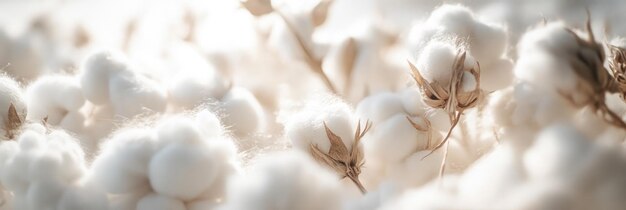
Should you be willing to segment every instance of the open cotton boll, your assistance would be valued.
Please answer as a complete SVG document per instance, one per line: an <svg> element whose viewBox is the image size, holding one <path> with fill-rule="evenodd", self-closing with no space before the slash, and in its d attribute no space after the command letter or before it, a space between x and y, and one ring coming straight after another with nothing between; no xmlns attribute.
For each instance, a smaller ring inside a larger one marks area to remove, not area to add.
<svg viewBox="0 0 626 210"><path fill-rule="evenodd" d="M257 99L249 90L239 87L235 87L230 90L222 99L219 106L223 112L224 117L222 119L224 125L230 128L236 135L247 135L252 134L258 131L262 131L265 129L266 125L265 113L262 106Z"/></svg>
<svg viewBox="0 0 626 210"><path fill-rule="evenodd" d="M524 34L518 45L518 54L519 58L514 69L515 76L523 81L542 87L549 88L553 88L573 94L577 91L578 77L575 71L569 65L568 57L577 51L579 47L574 35L567 31L565 26L561 23L551 23L545 26L535 29Z"/></svg>
<svg viewBox="0 0 626 210"><path fill-rule="evenodd" d="M412 50L418 50L416 55L421 56L427 51L427 47L432 40L440 39L442 37L450 37L463 40L467 46L467 50L470 52L477 62L481 64L481 73L485 79L481 75L481 81L480 88L491 91L503 88L510 84L512 80L511 71L512 67L510 60L505 57L507 45L507 35L503 27L484 21L475 16L469 8L460 5L444 4L433 11L424 24L416 24L411 31L409 40ZM502 64L495 65L496 63L506 63Z"/></svg>
<svg viewBox="0 0 626 210"><path fill-rule="evenodd" d="M386 163L393 163L402 162L412 154L418 151L425 150L428 139L428 131L422 132L417 130L408 122L406 114L398 113L385 121L379 122L377 124L372 130L369 136L363 139L365 149L367 156L372 155ZM412 121L419 123L423 121L423 119L416 117L412 117Z"/></svg>
<svg viewBox="0 0 626 210"><path fill-rule="evenodd" d="M250 171L247 175L234 178L229 182L228 187L227 199L223 206L217 208L220 210L244 210L248 209L269 210L315 210L319 209L334 210L338 210L342 208L341 200L344 196L338 177L333 173L315 163L308 155L297 151L277 154L266 157L260 161Z"/></svg>
<svg viewBox="0 0 626 210"><path fill-rule="evenodd" d="M42 77L28 86L27 95L28 112L27 119L33 121L40 121L47 117L47 122L53 125L58 125L65 121L69 128L80 128L85 117L78 111L86 101L77 80L74 77L58 75ZM72 122L72 118L79 119ZM73 132L78 130L71 129Z"/></svg>
<svg viewBox="0 0 626 210"><path fill-rule="evenodd" d="M459 49L448 43L439 41L431 41L426 45L417 61L416 66L419 72L423 77L425 79L430 82L438 82L442 86L447 87L449 84L454 70L453 68Z"/></svg>
<svg viewBox="0 0 626 210"><path fill-rule="evenodd" d="M383 93L375 94L365 98L359 102L355 111L355 115L363 119L368 119L375 123L382 122L395 115L399 113L405 113L405 108L402 103L405 98L393 93L385 92Z"/></svg>
<svg viewBox="0 0 626 210"><path fill-rule="evenodd" d="M221 99L227 93L231 86L226 81L224 77L214 70L209 71L213 73L205 73L207 70L202 71L195 72L192 74L182 74L174 79L168 90L168 101L169 101L177 106L185 108L192 108L208 101Z"/></svg>
<svg viewBox="0 0 626 210"><path fill-rule="evenodd" d="M323 152L329 152L331 144L324 127L324 123L334 133L341 138L348 151L351 151L353 138L354 138L355 120L351 108L344 102L339 99L329 96L322 96L310 99L307 104L299 111L290 115L286 122L284 131L286 136L290 139L294 147L303 151L309 151L311 145L316 145Z"/></svg>

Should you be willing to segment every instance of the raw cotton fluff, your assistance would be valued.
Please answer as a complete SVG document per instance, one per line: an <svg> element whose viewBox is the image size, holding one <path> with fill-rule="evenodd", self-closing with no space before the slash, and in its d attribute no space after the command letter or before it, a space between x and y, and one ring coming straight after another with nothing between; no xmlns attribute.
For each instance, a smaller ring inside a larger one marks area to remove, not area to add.
<svg viewBox="0 0 626 210"><path fill-rule="evenodd" d="M339 99L328 96L324 96L311 99L299 112L291 114L285 123L284 132L295 148L308 153L312 145L316 145L323 152L328 153L331 145L324 127L325 125L334 133L341 138L349 152L352 146L352 141L354 137L356 120L353 115L353 112L347 104Z"/></svg>
<svg viewBox="0 0 626 210"><path fill-rule="evenodd" d="M26 119L35 122L40 122L45 119L48 124L63 128L76 133L83 133L85 117L79 110L85 103L85 99L76 77L57 75L54 76L46 76L37 80L28 86L27 93L28 114Z"/></svg>
<svg viewBox="0 0 626 210"><path fill-rule="evenodd" d="M0 142L1 151L5 152L0 161L0 181L7 191L12 192L14 199L12 204L14 209L34 210L47 209L69 209L73 210L84 209L104 210L108 209L108 203L106 195L90 188L81 180L87 169L83 152L76 139L61 131L49 131L40 124L29 124L15 141ZM76 195L80 191L82 195Z"/></svg>
<svg viewBox="0 0 626 210"><path fill-rule="evenodd" d="M121 209L150 209L157 207L167 209L185 209L184 204L191 202L205 201L210 203L221 197L226 177L238 170L238 164L235 157L236 149L231 139L224 136L224 130L215 115L207 111L202 111L194 118L178 116L166 117L159 121L155 127L139 129L122 130L106 142L101 153L97 156L93 164L90 179L94 183L110 195L118 198L111 203Z"/></svg>
<svg viewBox="0 0 626 210"><path fill-rule="evenodd" d="M15 107L18 114L23 118L26 113L26 104L22 90L18 83L10 77L0 74L0 139L6 139L6 124L5 124L8 119L8 113L10 105L13 104Z"/></svg>
<svg viewBox="0 0 626 210"><path fill-rule="evenodd" d="M406 97L401 93L381 93L363 99L357 106L356 114L359 118L372 120L373 126L370 133L364 137L363 142L367 165L364 169L363 175L366 186L375 187L383 181L390 181L406 187L423 184L436 176L440 159L439 153L423 161L419 161L428 151L429 134L431 138L431 147L440 141L442 136L435 132L431 131L424 113L424 108L415 113L407 110L403 102L413 97L419 97L418 93ZM407 118L409 118L424 129L419 131L411 125ZM411 106L420 106L419 102ZM417 163L409 160L413 159L418 160ZM410 172L418 172L417 175ZM412 91L408 89L404 92Z"/></svg>
<svg viewBox="0 0 626 210"><path fill-rule="evenodd" d="M165 110L166 104L166 91L155 81L143 75L132 70L123 60L121 56L106 52L93 55L87 59L82 73L80 77L83 93L88 100L93 104L111 106L116 114L125 117L132 117L147 111L160 112Z"/></svg>
<svg viewBox="0 0 626 210"><path fill-rule="evenodd" d="M229 127L236 134L240 136L252 134L258 131L262 131L265 129L266 125L265 113L262 106L254 95L247 89L239 87L234 87L228 91L219 103L220 110L223 111L223 116L222 120L225 126Z"/></svg>
<svg viewBox="0 0 626 210"><path fill-rule="evenodd" d="M306 154L296 151L284 153L270 156L260 161L252 168L248 174L234 178L228 185L228 190L226 203L217 209L222 210L245 210L249 209L268 210L315 210L319 209L334 210L340 210L342 205L341 200L345 196L338 181L339 177L333 173L321 167Z"/></svg>
<svg viewBox="0 0 626 210"><path fill-rule="evenodd" d="M580 81L574 69L570 68L569 60L576 52L580 48L574 34L570 33L562 23L551 23L545 26L537 28L524 34L518 46L518 52L519 58L515 67L515 76L521 80L551 91L560 91L565 92L569 95L577 102L586 100L585 95L577 90Z"/></svg>
<svg viewBox="0 0 626 210"><path fill-rule="evenodd" d="M446 37L451 37L460 39L466 42L468 50L480 65L481 75L481 80L480 87L485 90L491 91L503 88L510 84L513 78L511 70L513 66L512 61L505 56L507 37L505 31L502 27L482 21L475 17L471 10L461 5L452 5L446 4L435 9L425 23L421 24L416 24L411 32L410 41L412 50L419 49L417 55L428 55L433 53L426 52L427 46L429 41ZM440 54L429 55L434 57L443 56L438 58L445 60L450 52L441 49Z"/></svg>
<svg viewBox="0 0 626 210"><path fill-rule="evenodd" d="M177 70L172 73L173 80L168 80L168 103L172 104L183 109L191 109L205 102L222 98L230 88L230 82L215 66L210 63L194 48L188 44L178 43L168 51L168 68Z"/></svg>

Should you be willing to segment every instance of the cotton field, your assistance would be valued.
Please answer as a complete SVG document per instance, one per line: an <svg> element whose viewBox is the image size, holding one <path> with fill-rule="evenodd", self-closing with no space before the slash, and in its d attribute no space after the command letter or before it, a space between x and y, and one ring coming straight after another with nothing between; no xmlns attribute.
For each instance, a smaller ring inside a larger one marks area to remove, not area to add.
<svg viewBox="0 0 626 210"><path fill-rule="evenodd" d="M626 0L491 1L376 0L100 0L0 0L0 210L462 210L561 210L580 209L623 210L626 204Z"/></svg>

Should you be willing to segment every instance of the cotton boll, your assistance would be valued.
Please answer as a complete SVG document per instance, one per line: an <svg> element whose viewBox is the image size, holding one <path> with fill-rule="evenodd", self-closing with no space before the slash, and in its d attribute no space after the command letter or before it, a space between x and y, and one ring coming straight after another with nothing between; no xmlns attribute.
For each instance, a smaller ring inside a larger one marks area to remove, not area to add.
<svg viewBox="0 0 626 210"><path fill-rule="evenodd" d="M262 130L266 127L265 122L265 114L263 109L254 95L246 89L237 87L230 90L222 99L220 105L224 112L223 122L225 126L230 127L237 135L248 135Z"/></svg>
<svg viewBox="0 0 626 210"><path fill-rule="evenodd" d="M211 66L206 69L202 69L202 71L195 71L188 73L181 73L181 76L176 77L172 83L168 86L168 100L172 103L185 108L192 108L204 102L220 99L226 95L231 86L226 78Z"/></svg>
<svg viewBox="0 0 626 210"><path fill-rule="evenodd" d="M462 35L469 34L474 24L474 18L472 12L468 8L458 5L444 4L433 11L428 19L428 23L436 23L441 24L440 26L446 29L451 31L456 34Z"/></svg>
<svg viewBox="0 0 626 210"><path fill-rule="evenodd" d="M154 156L150 162L149 169L150 184L156 192L165 195L184 200L190 200L198 196L212 184L217 175L216 161L208 148L186 145L174 144L168 146Z"/></svg>
<svg viewBox="0 0 626 210"><path fill-rule="evenodd" d="M129 193L149 187L148 172L148 164L152 156L156 146L156 138L150 131L142 130L130 130L119 133L102 146L102 151L95 159L92 165L90 180L107 192L114 193Z"/></svg>
<svg viewBox="0 0 626 210"><path fill-rule="evenodd" d="M421 115L425 110L426 105L423 103L422 96L420 92L417 88L406 88L400 93L404 110L408 113L412 115Z"/></svg>
<svg viewBox="0 0 626 210"><path fill-rule="evenodd" d="M399 183L405 188L416 187L422 185L432 180L438 176L441 163L443 156L443 150L438 150L427 157L423 158L431 151L427 150L422 150L414 153L406 159L403 163L392 165L389 170L389 179Z"/></svg>
<svg viewBox="0 0 626 210"><path fill-rule="evenodd" d="M371 135L363 140L365 147L366 154L371 154L379 158L384 162L391 163L401 162L402 161L413 153L423 149L426 147L428 137L428 133L426 132L417 131L408 121L405 114L397 114L387 120L378 123L375 128L371 130ZM418 122L423 119L414 118L411 119Z"/></svg>
<svg viewBox="0 0 626 210"><path fill-rule="evenodd" d="M219 117L218 119L217 115L212 112L205 110L196 114L195 120L196 124L200 127L200 132L202 132L204 137L219 137L224 135L225 131L225 129L221 123Z"/></svg>
<svg viewBox="0 0 626 210"><path fill-rule="evenodd" d="M137 115L146 111L161 112L165 110L166 102L166 93L164 89L160 87L157 83L140 75L129 72L126 72L115 75L110 79L109 90L111 102L116 113L126 117L131 117Z"/></svg>
<svg viewBox="0 0 626 210"><path fill-rule="evenodd" d="M179 200L162 195L156 194L150 194L145 196L140 200L137 205L137 210L186 210L185 204Z"/></svg>
<svg viewBox="0 0 626 210"><path fill-rule="evenodd" d="M461 91L464 92L469 92L473 91L477 88L477 84L478 85L475 77L470 73L464 70L461 82Z"/></svg>
<svg viewBox="0 0 626 210"><path fill-rule="evenodd" d="M237 177L229 183L226 203L218 209L223 210L242 210L246 209L273 210L314 210L319 209L336 210L341 209L342 190L337 176L326 169L321 167L305 154L298 152L291 152L267 157L259 162L249 174L245 176Z"/></svg>
<svg viewBox="0 0 626 210"><path fill-rule="evenodd" d="M438 82L440 85L445 87L449 85L452 76L453 70L453 66L458 53L458 49L451 45L447 43L438 41L430 41L424 48L420 56L417 61L416 66L419 72L423 77L425 79L430 82Z"/></svg>
<svg viewBox="0 0 626 210"><path fill-rule="evenodd" d="M61 125L62 127L75 132L82 131L83 123L85 119L82 113L78 112L85 102L81 89L77 81L73 77L56 75L43 77L37 80L28 87L27 94L27 103L29 107L27 120L40 121L47 117L47 122L53 125Z"/></svg>
<svg viewBox="0 0 626 210"><path fill-rule="evenodd" d="M311 145L317 145L322 152L328 152L330 149L330 143L324 127L324 123L334 133L339 136L349 151L351 150L352 143L354 136L355 123L352 111L346 103L334 98L313 99L300 111L291 115L285 124L285 134L291 141L294 147L303 151L309 151Z"/></svg>

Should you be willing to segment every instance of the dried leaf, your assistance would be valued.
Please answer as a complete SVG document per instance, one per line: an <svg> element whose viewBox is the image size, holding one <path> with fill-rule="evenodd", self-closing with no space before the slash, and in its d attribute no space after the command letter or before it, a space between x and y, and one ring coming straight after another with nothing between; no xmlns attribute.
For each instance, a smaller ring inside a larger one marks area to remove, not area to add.
<svg viewBox="0 0 626 210"><path fill-rule="evenodd" d="M245 1L241 1L241 5L249 11L252 15L257 16L261 16L270 13L274 10L272 6L271 0L243 0Z"/></svg>
<svg viewBox="0 0 626 210"><path fill-rule="evenodd" d="M317 27L323 24L327 18L328 10L332 2L331 0L321 0L318 5L316 5L312 12L312 18L313 26Z"/></svg>
<svg viewBox="0 0 626 210"><path fill-rule="evenodd" d="M310 144L310 151L312 156L318 161L330 167L344 178L346 177L350 178L364 194L366 191L364 187L363 187L358 178L361 171L360 168L364 164L362 150L359 146L361 138L368 132L371 127L371 123L367 121L365 126L362 131L360 122L358 123L354 137L352 147L349 152L342 139L329 129L324 121L324 125L327 136L331 144L328 154L325 153L319 149L317 145Z"/></svg>

